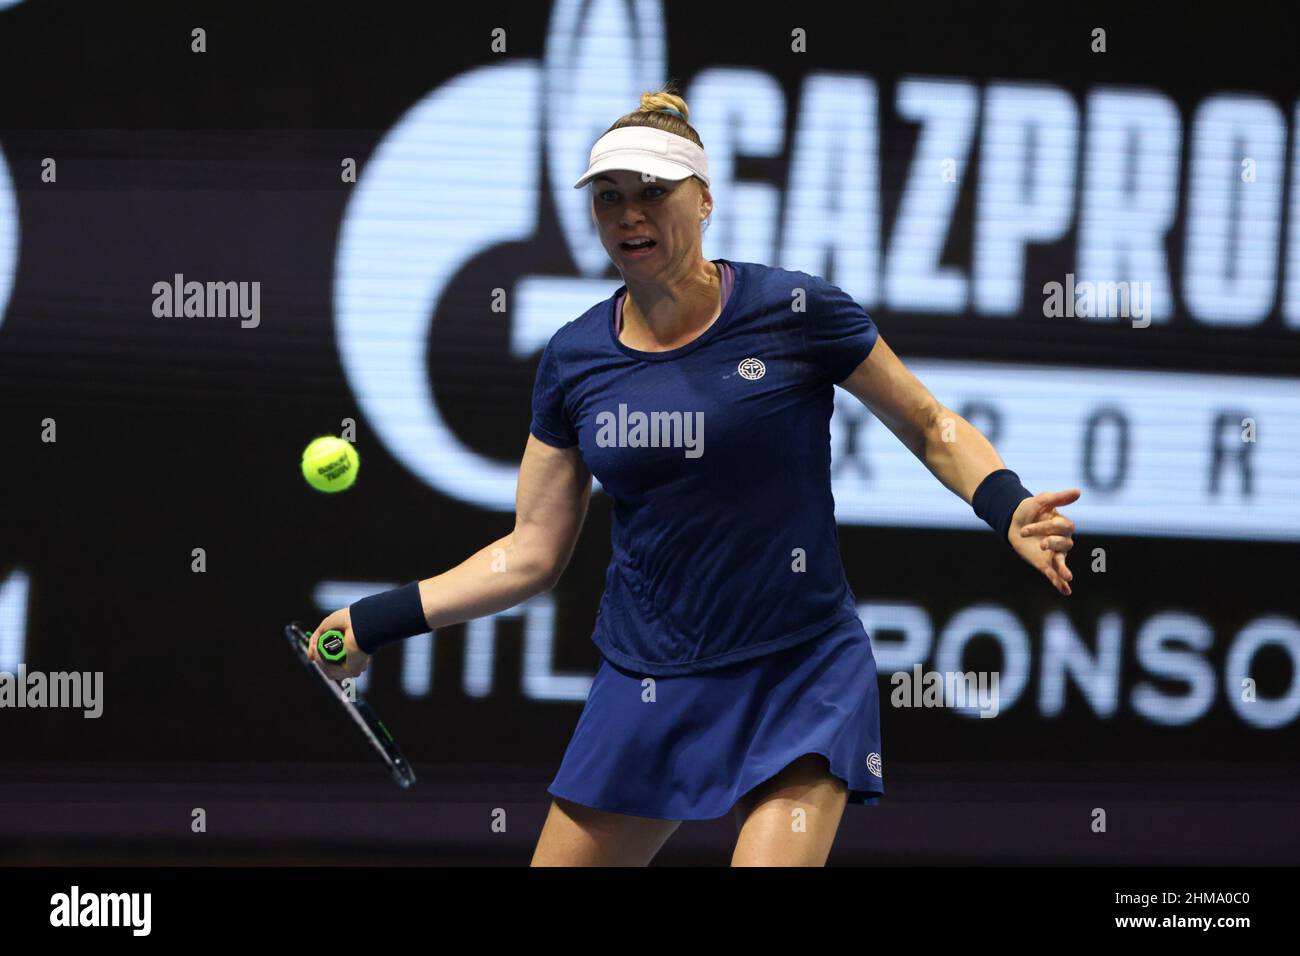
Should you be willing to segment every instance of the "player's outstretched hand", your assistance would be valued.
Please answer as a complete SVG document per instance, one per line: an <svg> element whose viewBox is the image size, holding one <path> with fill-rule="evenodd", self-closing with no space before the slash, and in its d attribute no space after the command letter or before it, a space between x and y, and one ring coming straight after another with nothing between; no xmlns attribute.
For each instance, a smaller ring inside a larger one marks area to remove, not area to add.
<svg viewBox="0 0 1300 956"><path fill-rule="evenodd" d="M319 664L327 676L337 681L350 677L356 677L367 669L371 655L365 653L357 646L351 626L349 609L345 607L330 613L314 630L308 643L308 657ZM318 635L332 629L341 631L344 635L346 658L342 666L323 660L320 656L317 645Z"/></svg>
<svg viewBox="0 0 1300 956"><path fill-rule="evenodd" d="M1008 534L1011 545L1021 557L1044 574L1058 591L1067 596L1073 592L1069 584L1074 575L1066 566L1066 556L1074 544L1072 534L1075 528L1074 522L1057 511L1057 507L1072 503L1080 497L1080 488L1054 492L1044 492L1023 500L1014 512Z"/></svg>

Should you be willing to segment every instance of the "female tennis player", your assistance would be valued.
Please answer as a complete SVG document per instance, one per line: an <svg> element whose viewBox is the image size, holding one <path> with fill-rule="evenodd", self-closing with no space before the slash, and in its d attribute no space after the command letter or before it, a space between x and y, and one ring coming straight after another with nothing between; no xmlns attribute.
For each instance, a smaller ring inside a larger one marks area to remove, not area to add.
<svg viewBox="0 0 1300 956"><path fill-rule="evenodd" d="M874 804L883 793L877 676L872 650L841 564L831 490L829 424L837 383L865 404L931 471L1064 595L1072 593L1066 561L1075 524L1056 509L1079 498L1079 489L1031 494L974 427L935 399L882 340L873 321L846 293L818 276L753 263L703 259L701 229L712 209L706 156L684 101L669 88L649 94L596 141L576 189L590 184L592 214L604 247L626 284L554 334L542 355L534 387L532 423L518 478L514 531L443 574L363 599L326 617L317 628L345 632L347 667L326 666L334 678L358 674L381 645L510 607L554 585L571 557L588 505L593 473L613 500L612 554L593 638L603 658L549 794L554 798L532 859L534 865L646 865L682 821L734 815L738 833L732 865L824 865L846 804Z"/></svg>

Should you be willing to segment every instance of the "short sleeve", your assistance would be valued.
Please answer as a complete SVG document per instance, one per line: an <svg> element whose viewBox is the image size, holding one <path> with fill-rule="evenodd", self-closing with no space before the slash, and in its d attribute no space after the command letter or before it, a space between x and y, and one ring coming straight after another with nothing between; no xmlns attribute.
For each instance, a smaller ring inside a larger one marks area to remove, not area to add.
<svg viewBox="0 0 1300 956"><path fill-rule="evenodd" d="M878 337L878 328L863 308L846 292L824 279L809 275L810 285L804 318L804 344L810 360L825 373L831 382L837 384L847 378L870 353Z"/></svg>
<svg viewBox="0 0 1300 956"><path fill-rule="evenodd" d="M565 407L564 393L554 339L545 348L536 376L533 393L530 432L541 441L558 448L567 448L578 444L577 436Z"/></svg>

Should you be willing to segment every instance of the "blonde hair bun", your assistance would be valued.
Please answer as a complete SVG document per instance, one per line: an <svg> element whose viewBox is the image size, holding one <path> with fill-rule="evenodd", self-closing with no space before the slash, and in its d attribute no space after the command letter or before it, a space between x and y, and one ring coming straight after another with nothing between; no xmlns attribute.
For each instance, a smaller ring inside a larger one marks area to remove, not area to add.
<svg viewBox="0 0 1300 956"><path fill-rule="evenodd" d="M673 109L681 112L683 121L689 121L689 111L684 99L677 95L663 91L652 93L643 93L640 98L640 104L638 112L656 112L668 109Z"/></svg>

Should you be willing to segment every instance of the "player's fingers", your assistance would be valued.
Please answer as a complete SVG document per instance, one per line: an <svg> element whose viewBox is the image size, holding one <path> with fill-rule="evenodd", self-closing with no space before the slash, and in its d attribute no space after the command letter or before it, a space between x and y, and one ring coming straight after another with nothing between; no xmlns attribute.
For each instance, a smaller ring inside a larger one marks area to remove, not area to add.
<svg viewBox="0 0 1300 956"><path fill-rule="evenodd" d="M1055 511L1048 511L1032 522L1025 525L1021 530L1022 535L1047 535L1047 533L1066 533L1074 530L1074 522Z"/></svg>
<svg viewBox="0 0 1300 956"><path fill-rule="evenodd" d="M1065 581L1049 566L1043 569L1043 573L1057 590L1061 593L1067 595L1072 594L1069 584Z"/></svg>
<svg viewBox="0 0 1300 956"><path fill-rule="evenodd" d="M1062 515L1052 515L1045 518L1026 525L1021 529L1021 536L1027 536L1051 533L1066 534L1072 533L1075 527L1074 522Z"/></svg>
<svg viewBox="0 0 1300 956"><path fill-rule="evenodd" d="M1042 550L1048 550L1063 553L1068 552L1073 546L1073 538L1059 535L1051 535L1043 538L1040 546Z"/></svg>
<svg viewBox="0 0 1300 956"><path fill-rule="evenodd" d="M347 608L334 611L324 618L310 635L309 643L309 658L319 663L323 663L318 650L318 644L320 635L330 630L343 630L347 623Z"/></svg>
<svg viewBox="0 0 1300 956"><path fill-rule="evenodd" d="M1066 554L1058 552L1054 554L1054 567L1058 575L1068 582L1072 580L1073 574L1066 564Z"/></svg>
<svg viewBox="0 0 1300 956"><path fill-rule="evenodd" d="M1077 488L1072 488L1067 490L1052 492L1044 492L1037 496L1045 507L1054 508L1060 505L1068 504L1078 499L1081 494L1081 490Z"/></svg>

